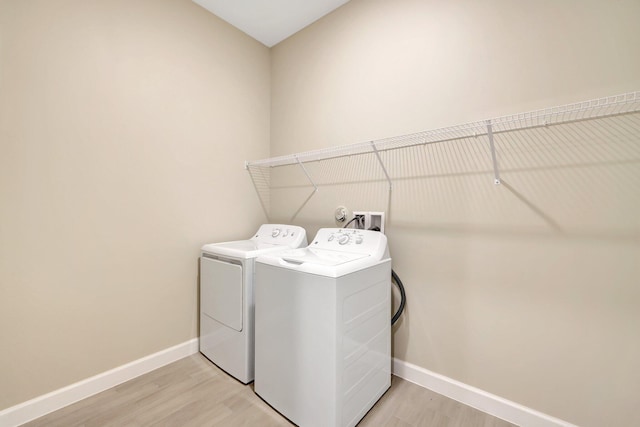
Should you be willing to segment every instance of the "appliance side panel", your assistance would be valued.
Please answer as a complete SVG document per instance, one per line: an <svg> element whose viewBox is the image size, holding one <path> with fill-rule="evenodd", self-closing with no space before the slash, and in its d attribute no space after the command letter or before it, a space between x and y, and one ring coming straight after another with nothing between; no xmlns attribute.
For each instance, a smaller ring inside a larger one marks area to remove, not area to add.
<svg viewBox="0 0 640 427"><path fill-rule="evenodd" d="M336 416L336 385L336 323L335 279L293 271L288 269L257 263L255 289L255 316L256 326L255 349L255 392L282 414L298 425L322 427L335 424Z"/></svg>
<svg viewBox="0 0 640 427"><path fill-rule="evenodd" d="M391 374L391 360L390 356L391 340L391 264L390 260L375 266L343 277L339 283L338 292L339 293L341 349L339 356L339 375L341 385L338 391L340 416L339 426L355 426L390 386Z"/></svg>

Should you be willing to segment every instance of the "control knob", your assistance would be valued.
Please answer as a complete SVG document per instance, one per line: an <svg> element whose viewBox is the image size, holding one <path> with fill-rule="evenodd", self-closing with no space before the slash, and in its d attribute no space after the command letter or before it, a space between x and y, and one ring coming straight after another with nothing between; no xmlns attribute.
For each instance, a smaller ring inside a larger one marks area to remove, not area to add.
<svg viewBox="0 0 640 427"><path fill-rule="evenodd" d="M281 230L278 228L276 228L272 230L272 237L276 237L280 234Z"/></svg>
<svg viewBox="0 0 640 427"><path fill-rule="evenodd" d="M338 243L341 245L345 245L349 240L349 236L347 235L343 235L339 238Z"/></svg>

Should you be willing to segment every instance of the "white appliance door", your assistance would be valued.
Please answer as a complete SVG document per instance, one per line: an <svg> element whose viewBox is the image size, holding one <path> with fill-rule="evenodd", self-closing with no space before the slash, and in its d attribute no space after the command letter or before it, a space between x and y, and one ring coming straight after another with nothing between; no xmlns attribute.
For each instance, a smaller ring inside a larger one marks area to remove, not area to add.
<svg viewBox="0 0 640 427"><path fill-rule="evenodd" d="M201 259L201 309L204 314L233 329L241 332L243 328L243 297L242 266L239 264L203 257Z"/></svg>

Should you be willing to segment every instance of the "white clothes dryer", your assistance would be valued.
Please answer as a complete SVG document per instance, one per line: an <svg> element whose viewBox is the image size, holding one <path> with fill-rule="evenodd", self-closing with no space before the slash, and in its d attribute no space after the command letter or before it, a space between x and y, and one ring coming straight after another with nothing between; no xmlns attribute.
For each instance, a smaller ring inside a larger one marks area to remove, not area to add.
<svg viewBox="0 0 640 427"><path fill-rule="evenodd" d="M255 295L256 300L255 375L254 389L259 396L295 424L304 427L355 426L391 385L391 263L385 235L376 231L345 229L320 229L309 247L257 257Z"/></svg>
<svg viewBox="0 0 640 427"><path fill-rule="evenodd" d="M297 226L274 224L264 224L251 239L204 245L201 250L200 267L200 329L199 344L200 352L219 367L240 381L246 384L254 380L254 298L253 289L255 260L257 256L305 246L307 242L305 229Z"/></svg>

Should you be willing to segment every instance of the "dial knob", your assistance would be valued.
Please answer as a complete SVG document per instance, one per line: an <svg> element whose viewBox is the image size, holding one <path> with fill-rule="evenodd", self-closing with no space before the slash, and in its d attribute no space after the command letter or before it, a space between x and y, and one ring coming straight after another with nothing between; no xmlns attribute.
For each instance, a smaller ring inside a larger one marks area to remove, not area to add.
<svg viewBox="0 0 640 427"><path fill-rule="evenodd" d="M357 244L362 244L363 240L363 237L361 236L357 236L355 242Z"/></svg>
<svg viewBox="0 0 640 427"><path fill-rule="evenodd" d="M278 228L276 228L272 230L272 237L276 237L280 234L281 230Z"/></svg>
<svg viewBox="0 0 640 427"><path fill-rule="evenodd" d="M333 241L335 237L334 235L330 235L328 238L328 241Z"/></svg>
<svg viewBox="0 0 640 427"><path fill-rule="evenodd" d="M349 240L349 236L347 235L343 235L338 239L338 243L341 245L345 245Z"/></svg>

